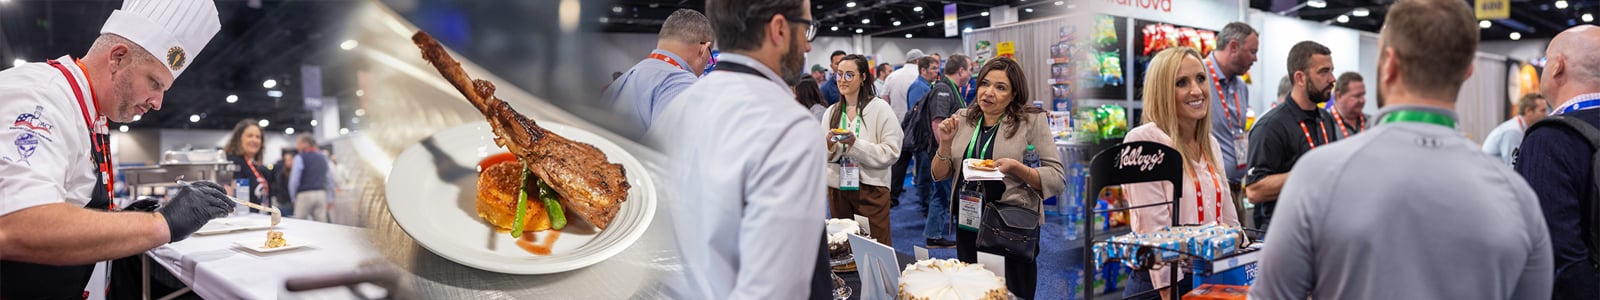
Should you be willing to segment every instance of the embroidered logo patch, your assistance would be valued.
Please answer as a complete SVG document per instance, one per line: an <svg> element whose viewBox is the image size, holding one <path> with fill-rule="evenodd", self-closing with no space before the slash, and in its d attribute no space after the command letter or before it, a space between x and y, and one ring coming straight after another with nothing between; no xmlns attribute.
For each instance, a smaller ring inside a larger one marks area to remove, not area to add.
<svg viewBox="0 0 1600 300"><path fill-rule="evenodd" d="M170 68L175 71L183 68L186 62L187 56L184 50L180 47L173 47L169 49L166 57Z"/></svg>
<svg viewBox="0 0 1600 300"><path fill-rule="evenodd" d="M12 144L16 150L16 156L10 156L0 157L8 161L18 162L31 165L28 159L37 151L38 147L53 140L50 136L55 125L46 122L39 117L43 115L43 106L36 106L33 112L19 114L15 119L10 129L17 132L17 137L13 139Z"/></svg>
<svg viewBox="0 0 1600 300"><path fill-rule="evenodd" d="M46 122L39 118L42 113L42 106L36 106L32 113L23 113L18 115L14 121L11 129L16 130L26 130L32 132L49 135L55 126Z"/></svg>

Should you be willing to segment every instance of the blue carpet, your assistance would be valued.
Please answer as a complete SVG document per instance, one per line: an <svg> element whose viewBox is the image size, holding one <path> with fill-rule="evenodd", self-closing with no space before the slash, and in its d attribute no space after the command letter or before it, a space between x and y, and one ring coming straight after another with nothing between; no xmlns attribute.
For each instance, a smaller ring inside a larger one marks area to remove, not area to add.
<svg viewBox="0 0 1600 300"><path fill-rule="evenodd" d="M1071 284L1068 279L1081 278L1082 268L1082 255L1081 242L1066 239L1065 218L1057 214L1047 214L1046 222L1041 232L1041 244L1038 259L1038 284L1036 292L1036 299L1082 299L1083 281L1074 280ZM893 207L890 212L892 237L895 250L908 256L914 255L913 246L927 247L922 232L926 222L922 214L924 202L916 195L914 186L907 182L905 191L899 198L900 205ZM946 249L928 249L931 258L956 258L956 251L953 247ZM1114 296L1098 296L1099 299L1120 299L1120 292L1113 290ZM954 235L948 235L947 239L954 240Z"/></svg>

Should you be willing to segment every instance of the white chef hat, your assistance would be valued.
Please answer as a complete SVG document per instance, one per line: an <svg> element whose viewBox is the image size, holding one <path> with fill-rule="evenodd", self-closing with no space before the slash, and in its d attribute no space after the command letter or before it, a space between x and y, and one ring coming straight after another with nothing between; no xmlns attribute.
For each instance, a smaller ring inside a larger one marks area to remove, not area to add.
<svg viewBox="0 0 1600 300"><path fill-rule="evenodd" d="M101 30L101 34L110 33L124 37L148 51L166 66L175 79L186 69L196 56L221 28L217 9L213 0L125 0L121 9L113 11Z"/></svg>

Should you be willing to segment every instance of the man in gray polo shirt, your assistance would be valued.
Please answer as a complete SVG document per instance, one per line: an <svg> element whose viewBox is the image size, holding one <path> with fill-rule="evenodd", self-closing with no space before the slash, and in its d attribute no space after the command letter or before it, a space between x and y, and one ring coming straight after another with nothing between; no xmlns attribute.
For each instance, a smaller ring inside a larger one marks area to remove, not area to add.
<svg viewBox="0 0 1600 300"><path fill-rule="evenodd" d="M1400 0L1391 6L1379 39L1378 92L1386 105L1379 113L1377 126L1360 135L1310 151L1298 163L1283 189L1266 243L1256 284L1250 289L1251 299L1438 299L1550 299L1553 275L1551 245L1537 198L1525 180L1494 158L1483 155L1474 144L1455 130L1455 99L1472 66L1479 35L1472 12L1465 2L1453 0Z"/></svg>

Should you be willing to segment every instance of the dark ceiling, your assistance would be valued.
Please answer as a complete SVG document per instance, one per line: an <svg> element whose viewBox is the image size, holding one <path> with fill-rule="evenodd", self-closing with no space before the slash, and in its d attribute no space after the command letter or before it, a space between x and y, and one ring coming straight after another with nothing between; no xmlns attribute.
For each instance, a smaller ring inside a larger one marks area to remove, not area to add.
<svg viewBox="0 0 1600 300"><path fill-rule="evenodd" d="M312 115L302 108L305 95L300 77L302 64L322 66L322 96L340 98L341 116L354 116L355 70L341 55L340 43L347 40L343 33L347 16L358 3L353 0L318 1L224 0L217 2L222 28L166 94L161 110L149 112L138 121L126 124L133 128L168 128L231 129L240 119L253 118L270 120L267 130L281 131L292 126L301 131L311 128ZM36 62L65 55L82 56L91 45L108 15L122 4L119 0L0 0L0 69L9 68L14 59ZM269 97L263 82L273 79L278 84L271 89L283 92L281 97ZM225 102L230 94L239 97L236 103ZM202 115L198 122L190 122L191 115Z"/></svg>
<svg viewBox="0 0 1600 300"><path fill-rule="evenodd" d="M1066 1L1042 0L979 0L957 1L905 0L856 0L852 1L821 0L811 1L813 18L820 22L818 36L852 36L858 29L865 35L903 37L908 33L917 38L943 38L943 9L946 4L956 3L960 28L980 29L990 26L989 17L984 15L990 8L1003 5L1010 5L1018 8L1018 20L1022 21L1059 15L1067 11ZM676 9L685 8L703 11L704 1L692 0L617 0L603 18L603 31L611 32L656 33L664 19ZM927 26L928 22L934 22L935 26ZM871 20L863 24L864 19Z"/></svg>
<svg viewBox="0 0 1600 300"><path fill-rule="evenodd" d="M1492 20L1489 28L1482 29L1480 33L1482 40L1510 40L1513 32L1517 33L1522 39L1549 38L1567 28L1582 24L1594 24L1593 15L1600 14L1600 1L1592 0L1511 0L1511 17L1506 19ZM1309 1L1284 0L1251 0L1251 7L1264 11L1281 12L1286 15L1297 16L1303 19L1341 26L1376 33L1381 27L1387 7L1394 0L1325 0L1326 6L1321 8L1302 6ZM1369 14L1364 17L1354 16L1352 12L1364 8ZM1583 14L1591 14L1590 22L1583 19ZM1339 22L1340 15L1345 15L1347 22ZM1566 8L1561 8L1561 3L1556 2L1563 2ZM1292 9L1301 6L1297 11Z"/></svg>

